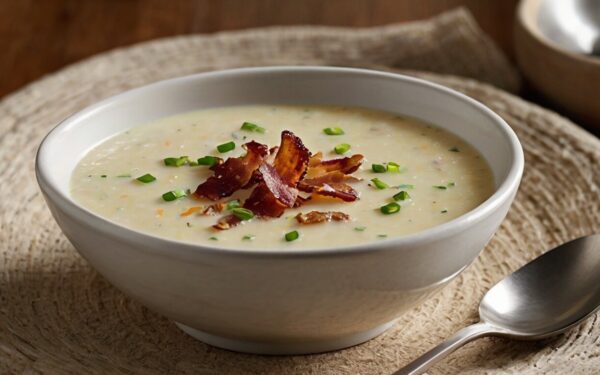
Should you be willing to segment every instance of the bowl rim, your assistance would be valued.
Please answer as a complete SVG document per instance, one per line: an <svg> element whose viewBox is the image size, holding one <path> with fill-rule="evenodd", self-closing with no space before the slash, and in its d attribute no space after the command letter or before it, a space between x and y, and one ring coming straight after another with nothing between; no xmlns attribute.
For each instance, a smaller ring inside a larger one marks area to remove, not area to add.
<svg viewBox="0 0 600 375"><path fill-rule="evenodd" d="M201 73L163 80L126 91L104 99L73 114L59 123L42 139L36 155L35 164L35 173L38 184L49 200L62 210L74 213L76 220L81 221L92 227L131 242L141 243L149 241L161 246L137 246L138 251L156 252L171 257L180 252L202 252L206 254L251 257L282 257L325 256L384 251L437 241L465 230L473 224L482 220L491 214L514 195L518 188L524 167L524 157L521 145L514 131L501 117L479 102L459 92L436 83L400 74L364 69L341 67L301 66L268 66L260 67L240 68ZM423 86L450 96L457 98L488 116L510 145L512 161L508 174L490 197L473 209L447 222L409 235L388 238L356 245L317 248L273 249L253 249L214 247L187 241L170 239L127 227L105 218L76 203L72 198L52 183L48 176L50 166L46 164L46 156L51 143L58 134L67 131L73 126L109 106L149 89L159 89L166 86L177 85L183 81L207 78L213 79L269 73L304 73L357 75L401 81L405 84Z"/></svg>
<svg viewBox="0 0 600 375"><path fill-rule="evenodd" d="M578 53L564 49L563 47L546 36L541 32L534 19L538 14L543 0L521 0L518 5L516 13L517 13L517 22L529 36L544 47L565 58L573 59L578 61L596 66L600 66L600 58L590 56L583 53Z"/></svg>

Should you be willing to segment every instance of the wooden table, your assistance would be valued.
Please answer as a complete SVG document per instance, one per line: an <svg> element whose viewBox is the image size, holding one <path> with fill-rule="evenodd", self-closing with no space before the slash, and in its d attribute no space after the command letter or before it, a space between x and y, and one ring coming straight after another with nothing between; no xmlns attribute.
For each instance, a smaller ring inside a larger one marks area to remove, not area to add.
<svg viewBox="0 0 600 375"><path fill-rule="evenodd" d="M470 9L485 32L489 34L508 55L512 57L512 29L514 12L517 0L0 0L0 45L4 47L0 61L0 97L5 95L42 76L73 62L109 49L151 39L181 34L204 33L273 25L293 25L304 24L364 27L426 18L446 10L462 5Z"/></svg>

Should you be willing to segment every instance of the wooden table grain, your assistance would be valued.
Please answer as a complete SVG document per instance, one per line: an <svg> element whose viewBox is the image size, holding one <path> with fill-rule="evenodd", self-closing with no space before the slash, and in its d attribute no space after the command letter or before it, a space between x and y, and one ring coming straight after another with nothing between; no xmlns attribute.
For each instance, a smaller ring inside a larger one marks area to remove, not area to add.
<svg viewBox="0 0 600 375"><path fill-rule="evenodd" d="M156 38L183 34L202 33L275 25L323 25L365 27L427 18L446 10L465 5L472 12L484 31L511 57L513 20L517 0L0 0L0 44L3 50L0 60L0 97L42 76L73 62L110 49Z"/></svg>

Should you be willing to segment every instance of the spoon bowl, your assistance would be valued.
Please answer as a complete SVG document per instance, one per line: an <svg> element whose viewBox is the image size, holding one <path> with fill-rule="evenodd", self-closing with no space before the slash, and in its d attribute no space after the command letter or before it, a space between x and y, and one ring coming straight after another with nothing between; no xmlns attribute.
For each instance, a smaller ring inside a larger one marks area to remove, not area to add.
<svg viewBox="0 0 600 375"><path fill-rule="evenodd" d="M487 323L504 331L504 336L525 339L537 339L554 335L569 329L597 310L600 304L600 234L577 239L564 244L529 263L501 281L488 291L481 302L479 312L481 319Z"/></svg>
<svg viewBox="0 0 600 375"><path fill-rule="evenodd" d="M600 305L600 234L583 237L561 245L537 258L502 280L489 290L481 301L479 309L480 322L462 329L449 339L423 355L399 371L395 375L419 374L464 344L477 338L485 336L499 336L523 340L535 340L557 335L580 323L599 309Z"/></svg>

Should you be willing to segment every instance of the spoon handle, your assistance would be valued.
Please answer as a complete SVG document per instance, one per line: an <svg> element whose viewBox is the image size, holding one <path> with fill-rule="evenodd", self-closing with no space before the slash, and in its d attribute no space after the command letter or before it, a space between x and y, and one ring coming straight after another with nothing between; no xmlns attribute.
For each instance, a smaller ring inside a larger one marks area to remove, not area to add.
<svg viewBox="0 0 600 375"><path fill-rule="evenodd" d="M483 322L479 322L479 323L468 326L455 333L454 335L445 341L433 348L393 374L394 375L416 375L422 373L435 363L444 358L449 354L463 345L473 340L490 334L491 333L495 332L495 329L489 325Z"/></svg>

